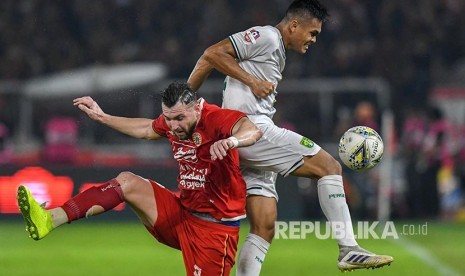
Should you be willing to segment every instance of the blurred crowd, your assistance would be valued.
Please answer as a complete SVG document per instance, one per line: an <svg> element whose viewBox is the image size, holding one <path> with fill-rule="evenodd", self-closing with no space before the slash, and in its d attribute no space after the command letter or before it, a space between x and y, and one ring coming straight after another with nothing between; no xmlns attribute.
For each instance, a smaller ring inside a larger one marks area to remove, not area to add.
<svg viewBox="0 0 465 276"><path fill-rule="evenodd" d="M241 0L229 1L223 0L207 1L203 0L177 1L116 0L98 1L7 0L0 2L0 73L1 79L22 79L91 64L111 64L138 61L159 61L167 64L173 77L186 78L205 48L233 33L255 25L278 24L290 2L289 0ZM387 78L394 87L394 100L415 99L415 103L423 104L429 87L433 83L444 79L451 68L465 56L465 2L460 0L430 0L414 1L392 0L375 1L369 0L323 0L331 15L317 43L304 58L290 53L284 75L288 78L301 77L363 76L376 76Z"/></svg>
<svg viewBox="0 0 465 276"><path fill-rule="evenodd" d="M303 56L288 52L284 78L343 77L381 77L388 81L392 89L392 105L398 119L399 143L406 169L405 201L399 203L400 216L437 216L440 209L457 203L452 199L445 201L440 199L443 187L438 183L447 179L447 168L457 177L458 188L465 183L465 151L455 150L452 155L434 154L434 150L447 143L447 131L441 111L429 108L429 94L433 86L446 84L452 71L465 60L465 0L419 0L415 1L395 0L320 0L328 7L330 15L316 44ZM82 0L64 1L42 0L0 0L0 80L23 80L69 69L98 64L109 65L130 62L160 62L168 65L169 77L186 79L204 49L234 33L256 25L277 25L291 0L211 0L170 1L162 0L110 0L102 1ZM355 108L354 119L378 129L379 113L368 103L362 103ZM11 156L11 148L5 138L9 130L0 124L0 145ZM10 116L5 101L0 99L0 115ZM349 125L341 124L334 126L338 135ZM369 211L370 205L361 207ZM361 193L374 194L368 190Z"/></svg>

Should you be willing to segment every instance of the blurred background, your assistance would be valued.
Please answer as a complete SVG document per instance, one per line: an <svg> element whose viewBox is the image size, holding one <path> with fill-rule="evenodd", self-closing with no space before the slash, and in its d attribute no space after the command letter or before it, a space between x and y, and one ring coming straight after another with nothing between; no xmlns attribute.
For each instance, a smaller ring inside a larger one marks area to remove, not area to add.
<svg viewBox="0 0 465 276"><path fill-rule="evenodd" d="M90 121L71 103L74 97L91 95L107 113L120 116L153 118L160 113L159 92L172 80L186 80L204 49L234 33L255 25L277 25L291 1L277 0L204 1L124 0L91 1L4 0L0 4L0 218L17 217L16 202L11 198L19 184L27 184L53 208L89 185L108 180L124 170L129 170L175 189L177 169L167 142L138 141ZM289 52L282 82L278 87L276 123L309 137L337 157L337 143L343 132L352 126L367 125L381 133L386 146L384 159L378 167L364 172L343 171L348 200L354 220L399 220L412 219L465 222L464 192L465 182L465 19L465 2L460 0L426 0L418 1L324 0L331 15L316 43L304 56ZM304 179L289 177L278 179L280 220L322 219L322 214L317 200L316 184ZM221 104L222 75L215 71L198 93L212 103ZM133 218L127 207L121 206L122 213L117 218Z"/></svg>

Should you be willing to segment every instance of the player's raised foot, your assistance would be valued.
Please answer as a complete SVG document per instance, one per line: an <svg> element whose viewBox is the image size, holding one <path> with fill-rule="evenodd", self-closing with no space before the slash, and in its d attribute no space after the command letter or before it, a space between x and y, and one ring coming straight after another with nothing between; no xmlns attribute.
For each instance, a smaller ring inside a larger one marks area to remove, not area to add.
<svg viewBox="0 0 465 276"><path fill-rule="evenodd" d="M29 233L31 238L35 240L39 240L45 237L49 233L53 230L53 221L50 212L46 210L39 204L36 201L32 196L28 188L24 186L19 186L17 193L17 199L19 208L21 212L26 223L26 229Z"/></svg>
<svg viewBox="0 0 465 276"><path fill-rule="evenodd" d="M340 248L340 254L339 258L338 267L341 272L350 271L357 269L373 269L382 267L386 265L390 265L393 261L393 257L385 255L378 255L368 251L364 249L357 245L358 246L344 246Z"/></svg>

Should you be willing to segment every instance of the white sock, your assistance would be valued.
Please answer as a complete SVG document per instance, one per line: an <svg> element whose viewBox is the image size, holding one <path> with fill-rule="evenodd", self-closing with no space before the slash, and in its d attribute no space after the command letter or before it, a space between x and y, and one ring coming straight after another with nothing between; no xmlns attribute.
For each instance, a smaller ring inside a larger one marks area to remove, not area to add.
<svg viewBox="0 0 465 276"><path fill-rule="evenodd" d="M320 206L331 226L334 237L336 238L340 246L353 246L357 245L354 235L351 218L348 206L346 202L345 194L341 175L329 175L323 177L318 180L318 191Z"/></svg>
<svg viewBox="0 0 465 276"><path fill-rule="evenodd" d="M260 271L266 255L270 244L265 240L259 236L251 233L249 233L240 251L237 264L236 271L236 276L256 276L260 274Z"/></svg>

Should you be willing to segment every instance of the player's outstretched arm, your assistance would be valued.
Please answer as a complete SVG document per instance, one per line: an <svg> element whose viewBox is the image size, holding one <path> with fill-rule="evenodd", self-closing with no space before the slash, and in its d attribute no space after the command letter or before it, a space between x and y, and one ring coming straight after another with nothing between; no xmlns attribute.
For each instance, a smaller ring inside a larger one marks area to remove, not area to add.
<svg viewBox="0 0 465 276"><path fill-rule="evenodd" d="M224 156L226 156L228 150L239 147L245 147L250 146L254 144L261 138L263 134L247 117L242 117L234 126L232 132L232 136L226 139L220 140L216 142L211 146L210 151L213 160L219 159L222 160Z"/></svg>
<svg viewBox="0 0 465 276"><path fill-rule="evenodd" d="M208 77L214 68L205 58L203 54L197 62L191 74L188 79L187 83L191 86L194 91L197 91Z"/></svg>
<svg viewBox="0 0 465 276"><path fill-rule="evenodd" d="M120 132L136 138L143 139L152 140L161 138L162 137L152 130L152 120L145 118L130 118L114 116L105 113L96 102L89 96L73 99L73 105L78 107L80 109L85 113L93 120L110 127Z"/></svg>
<svg viewBox="0 0 465 276"><path fill-rule="evenodd" d="M273 83L255 78L255 77L240 67L236 59L237 57L230 39L225 39L220 42L211 46L205 50L203 54L199 59L188 80L188 82L195 91L199 89L202 84L214 68L222 73L238 80L249 86L256 97L263 98L274 92L275 86Z"/></svg>

